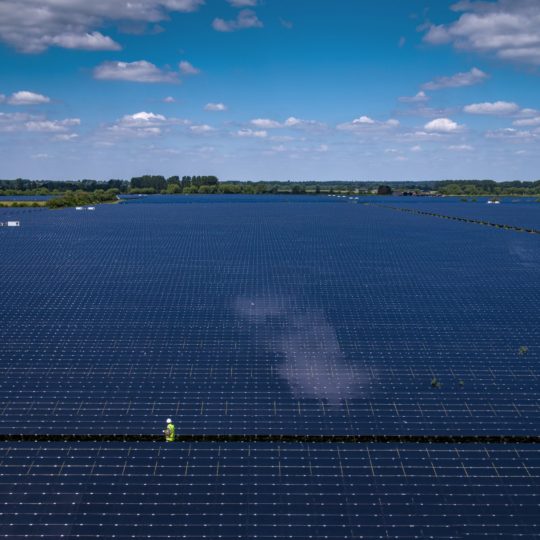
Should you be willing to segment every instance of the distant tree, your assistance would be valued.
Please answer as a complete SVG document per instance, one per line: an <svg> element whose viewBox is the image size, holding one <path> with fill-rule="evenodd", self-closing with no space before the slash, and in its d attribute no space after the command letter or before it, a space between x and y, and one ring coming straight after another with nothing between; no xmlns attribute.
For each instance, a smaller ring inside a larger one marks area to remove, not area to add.
<svg viewBox="0 0 540 540"><path fill-rule="evenodd" d="M379 185L377 189L377 194L380 195L392 195L393 191L391 187L387 185Z"/></svg>
<svg viewBox="0 0 540 540"><path fill-rule="evenodd" d="M139 189L140 188L151 188L158 192L167 188L167 183L164 177L160 176L145 175L141 177L135 177L131 179L131 187Z"/></svg>
<svg viewBox="0 0 540 540"><path fill-rule="evenodd" d="M182 189L179 184L171 183L169 183L165 191L166 194L178 194L182 193Z"/></svg>

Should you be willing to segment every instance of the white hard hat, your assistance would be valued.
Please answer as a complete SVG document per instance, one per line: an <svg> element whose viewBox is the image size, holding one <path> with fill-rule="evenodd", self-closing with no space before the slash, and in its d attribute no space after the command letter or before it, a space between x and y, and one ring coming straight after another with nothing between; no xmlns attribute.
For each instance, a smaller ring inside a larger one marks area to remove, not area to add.
<svg viewBox="0 0 540 540"><path fill-rule="evenodd" d="M171 423L172 421L169 417L166 421L167 423Z"/></svg>

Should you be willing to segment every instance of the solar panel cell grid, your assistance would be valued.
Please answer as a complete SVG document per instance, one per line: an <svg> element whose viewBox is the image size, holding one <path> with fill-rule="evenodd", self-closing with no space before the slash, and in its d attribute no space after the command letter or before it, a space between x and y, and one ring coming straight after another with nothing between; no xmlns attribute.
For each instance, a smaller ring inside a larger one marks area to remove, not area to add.
<svg viewBox="0 0 540 540"><path fill-rule="evenodd" d="M327 198L211 198L165 197L97 208L95 213L0 208L0 222L7 211L22 222L17 230L0 229L1 310L0 315L0 434L161 434L167 416L173 418L179 435L231 434L316 435L538 435L540 255L538 237ZM4 537L233 538L538 538L540 456L534 445L399 444L191 443L0 443L0 532ZM427 208L438 201L414 202Z"/></svg>
<svg viewBox="0 0 540 540"><path fill-rule="evenodd" d="M9 496L1 507L2 523L0 533L7 537L51 535L106 537L118 530L123 537L166 537L170 534L194 538L225 537L363 537L384 538L392 535L412 538L509 537L513 534L538 534L538 512L540 497L535 488L540 475L540 461L536 452L522 451L520 447L445 446L281 445L143 445L52 445L44 446L22 445L0 447L3 473L0 482L2 493Z"/></svg>

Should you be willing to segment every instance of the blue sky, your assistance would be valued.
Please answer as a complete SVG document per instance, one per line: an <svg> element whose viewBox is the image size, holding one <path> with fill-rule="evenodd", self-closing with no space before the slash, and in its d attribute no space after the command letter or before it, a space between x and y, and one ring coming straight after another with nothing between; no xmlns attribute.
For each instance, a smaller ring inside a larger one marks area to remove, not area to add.
<svg viewBox="0 0 540 540"><path fill-rule="evenodd" d="M126 178L141 174L216 174L222 179L257 180L414 180L456 178L540 179L540 3L536 0L447 1L443 0L332 0L141 0L135 1L81 0L3 0L0 6L0 177L72 179L89 178Z"/></svg>

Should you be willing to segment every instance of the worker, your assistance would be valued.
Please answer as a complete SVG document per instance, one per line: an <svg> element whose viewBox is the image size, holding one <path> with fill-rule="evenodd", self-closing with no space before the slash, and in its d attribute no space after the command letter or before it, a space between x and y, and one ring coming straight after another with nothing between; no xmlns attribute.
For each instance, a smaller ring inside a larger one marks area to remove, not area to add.
<svg viewBox="0 0 540 540"><path fill-rule="evenodd" d="M175 438L175 427L170 418L168 418L167 421L167 426L165 430L162 432L165 434L165 438L166 442L174 442Z"/></svg>

